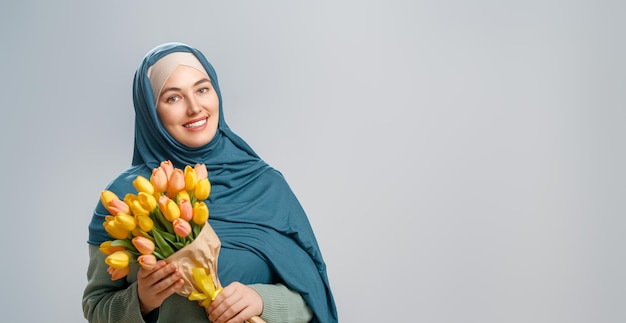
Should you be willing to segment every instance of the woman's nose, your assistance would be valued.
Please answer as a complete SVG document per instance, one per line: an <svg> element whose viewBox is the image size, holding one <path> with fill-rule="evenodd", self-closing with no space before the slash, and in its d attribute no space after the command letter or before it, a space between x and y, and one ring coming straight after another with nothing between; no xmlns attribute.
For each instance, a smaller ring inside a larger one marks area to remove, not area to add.
<svg viewBox="0 0 626 323"><path fill-rule="evenodd" d="M195 98L191 97L187 99L187 110L189 114L195 114L202 110L201 109L199 102Z"/></svg>

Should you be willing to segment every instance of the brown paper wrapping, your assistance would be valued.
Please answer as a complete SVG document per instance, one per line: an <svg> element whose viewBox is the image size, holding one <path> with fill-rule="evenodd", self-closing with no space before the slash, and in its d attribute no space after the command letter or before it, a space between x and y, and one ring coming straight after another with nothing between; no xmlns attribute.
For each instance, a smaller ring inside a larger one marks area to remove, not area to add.
<svg viewBox="0 0 626 323"><path fill-rule="evenodd" d="M207 223L203 227L197 237L190 244L179 250L166 259L166 261L177 264L178 268L182 275L184 281L184 285L177 293L182 296L187 297L194 291L201 291L197 286L192 275L192 268L202 267L207 269L212 277L217 289L222 288L217 275L217 261L221 244L219 239L211 226Z"/></svg>
<svg viewBox="0 0 626 323"><path fill-rule="evenodd" d="M176 263L184 281L184 285L177 293L182 296L187 297L194 291L201 291L196 284L192 274L192 268L202 267L208 269L217 290L222 287L217 274L217 262L221 243L218 237L210 225L207 222L203 227L198 235L190 244L179 250L165 260L171 263ZM255 316L245 322L252 323L264 323L265 321L259 317Z"/></svg>

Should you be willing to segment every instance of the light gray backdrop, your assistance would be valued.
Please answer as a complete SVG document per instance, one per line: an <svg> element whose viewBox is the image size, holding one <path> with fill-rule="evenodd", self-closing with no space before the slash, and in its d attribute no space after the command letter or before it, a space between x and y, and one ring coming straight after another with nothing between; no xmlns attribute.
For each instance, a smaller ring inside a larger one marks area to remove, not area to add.
<svg viewBox="0 0 626 323"><path fill-rule="evenodd" d="M308 213L326 260L341 322L626 322L625 193L626 79L624 2L596 0L566 1L201 1L21 1L0 3L0 93L2 113L0 200L2 205L0 287L0 322L83 322L81 303L87 260L87 225L102 188L131 162L133 129L131 77L145 52L161 42L182 41L203 50L219 74L227 121L264 159L283 172Z"/></svg>

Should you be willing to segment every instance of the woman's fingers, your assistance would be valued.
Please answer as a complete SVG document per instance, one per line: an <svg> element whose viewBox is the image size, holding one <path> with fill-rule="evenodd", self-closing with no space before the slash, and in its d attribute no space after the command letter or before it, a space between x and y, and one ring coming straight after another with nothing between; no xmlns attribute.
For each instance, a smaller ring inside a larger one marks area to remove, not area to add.
<svg viewBox="0 0 626 323"><path fill-rule="evenodd" d="M142 313L146 314L160 306L166 298L175 293L183 284L182 276L175 264L168 264L164 261L158 261L154 268L150 270L140 269L138 273L138 292Z"/></svg>
<svg viewBox="0 0 626 323"><path fill-rule="evenodd" d="M238 282L234 282L224 288L215 300L211 304L209 308L209 317L211 321L215 323L242 322L250 318L261 314L263 307L263 303L261 298L257 292L249 287Z"/></svg>

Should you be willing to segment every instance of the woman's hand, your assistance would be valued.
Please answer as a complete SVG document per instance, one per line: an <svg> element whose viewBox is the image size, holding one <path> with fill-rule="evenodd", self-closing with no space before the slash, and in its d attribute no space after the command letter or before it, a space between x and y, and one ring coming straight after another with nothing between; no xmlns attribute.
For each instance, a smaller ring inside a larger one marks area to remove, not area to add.
<svg viewBox="0 0 626 323"><path fill-rule="evenodd" d="M214 301L212 301L208 309L209 319L214 323L240 323L254 316L260 316L263 309L263 301L259 294L253 289L245 285L238 282L234 282L223 288Z"/></svg>
<svg viewBox="0 0 626 323"><path fill-rule="evenodd" d="M165 299L175 293L178 289L182 287L184 283L182 277L175 264L168 264L162 260L157 262L153 269L148 270L140 268L137 275L138 281L138 296L139 298L141 312L144 316L160 306Z"/></svg>

